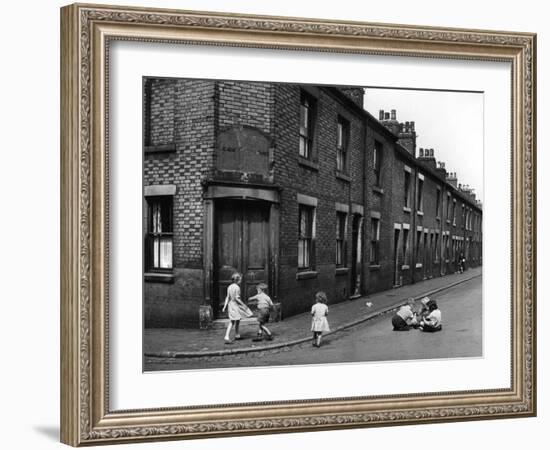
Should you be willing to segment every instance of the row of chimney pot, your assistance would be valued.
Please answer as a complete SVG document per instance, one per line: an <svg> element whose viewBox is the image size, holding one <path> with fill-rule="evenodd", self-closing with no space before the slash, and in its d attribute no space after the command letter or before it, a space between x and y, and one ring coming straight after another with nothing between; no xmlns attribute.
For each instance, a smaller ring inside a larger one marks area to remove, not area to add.
<svg viewBox="0 0 550 450"><path fill-rule="evenodd" d="M392 108L391 112L387 112L383 110L379 110L379 121L388 121L390 120L396 122L396 110ZM415 126L415 121L407 121L403 123L400 123L399 126L401 132L414 132Z"/></svg>
<svg viewBox="0 0 550 450"><path fill-rule="evenodd" d="M434 158L434 149L432 148L427 149L429 148L423 149L425 148L420 148L419 151L419 157L430 158Z"/></svg>
<svg viewBox="0 0 550 450"><path fill-rule="evenodd" d="M445 171L446 179L457 188L457 176L456 172L451 172L447 173L446 171L444 162L438 162L438 170ZM392 109L390 113L383 110L379 110L379 121L396 121L396 110ZM419 158L426 158L435 159L433 148L419 148ZM400 123L400 130L406 132L414 132L415 121L410 122ZM476 200L474 190L467 185L458 184L458 189L466 193L471 195L476 203L480 202Z"/></svg>

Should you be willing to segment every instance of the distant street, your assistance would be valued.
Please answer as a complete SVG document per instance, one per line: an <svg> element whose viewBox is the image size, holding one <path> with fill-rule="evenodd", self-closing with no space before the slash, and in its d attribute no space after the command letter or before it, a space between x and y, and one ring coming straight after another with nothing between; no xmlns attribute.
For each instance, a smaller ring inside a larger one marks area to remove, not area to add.
<svg viewBox="0 0 550 450"><path fill-rule="evenodd" d="M443 322L443 331L435 333L424 333L414 329L407 332L394 332L390 322L392 314L387 314L325 337L321 348L312 347L309 343L265 351L231 355L194 358L161 358L147 357L145 361L147 370L164 370L197 369L228 367L269 366L369 361L472 357L482 357L482 277L477 277L440 293L433 297L437 302L442 312Z"/></svg>

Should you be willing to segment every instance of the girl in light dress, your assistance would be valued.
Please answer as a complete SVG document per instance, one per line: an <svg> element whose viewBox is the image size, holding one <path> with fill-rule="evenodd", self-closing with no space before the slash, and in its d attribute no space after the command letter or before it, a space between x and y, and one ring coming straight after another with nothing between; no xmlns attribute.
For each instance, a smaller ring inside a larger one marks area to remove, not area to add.
<svg viewBox="0 0 550 450"><path fill-rule="evenodd" d="M227 293L222 311L223 313L227 308L229 321L224 338L226 344L232 344L233 342L230 338L230 333L233 326L235 327L235 340L240 340L241 338L239 331L239 326L241 318L245 318L252 317L253 314L246 304L243 303L240 297L241 293L239 284L240 285L242 278L241 274L236 273L231 276L232 284L228 286Z"/></svg>
<svg viewBox="0 0 550 450"><path fill-rule="evenodd" d="M315 294L315 298L316 302L312 307L311 311L312 319L312 323L311 330L313 333L313 346L320 347L322 335L323 332L330 332L327 316L328 314L327 297L325 293L320 291Z"/></svg>

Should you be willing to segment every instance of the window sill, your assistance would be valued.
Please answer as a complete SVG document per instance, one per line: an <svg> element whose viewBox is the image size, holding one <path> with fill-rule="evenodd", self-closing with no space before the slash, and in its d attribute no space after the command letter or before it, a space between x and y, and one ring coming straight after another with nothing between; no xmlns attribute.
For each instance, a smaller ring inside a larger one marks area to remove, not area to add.
<svg viewBox="0 0 550 450"><path fill-rule="evenodd" d="M308 169L315 171L319 171L319 164L313 161L307 159L299 155L298 164L301 166Z"/></svg>
<svg viewBox="0 0 550 450"><path fill-rule="evenodd" d="M316 278L317 276L317 271L312 270L308 270L306 271L298 272L296 275L296 279L298 280L302 280Z"/></svg>
<svg viewBox="0 0 550 450"><path fill-rule="evenodd" d="M416 263L415 268L422 268L423 266L423 264L421 263Z"/></svg>
<svg viewBox="0 0 550 450"><path fill-rule="evenodd" d="M165 273L147 272L144 274L144 278L146 282L167 283L173 283L174 281L174 275L171 273Z"/></svg>
<svg viewBox="0 0 550 450"><path fill-rule="evenodd" d="M384 194L384 189L378 186L373 186L372 191L377 194L382 195Z"/></svg>
<svg viewBox="0 0 550 450"><path fill-rule="evenodd" d="M450 224L451 223L449 219L447 219L446 222L448 224Z"/></svg>
<svg viewBox="0 0 550 450"><path fill-rule="evenodd" d="M350 183L351 181L351 177L348 175L344 173L339 171L335 171L335 175L337 179Z"/></svg>
<svg viewBox="0 0 550 450"><path fill-rule="evenodd" d="M407 263L406 265L402 265L401 268L401 270L409 270L410 268L410 267Z"/></svg>
<svg viewBox="0 0 550 450"><path fill-rule="evenodd" d="M410 213L409 214L411 213L411 208L407 207L403 207L403 211L406 213Z"/></svg>
<svg viewBox="0 0 550 450"><path fill-rule="evenodd" d="M424 216L424 215L423 211L419 211L421 210L417 211L417 215L420 216Z"/></svg>
<svg viewBox="0 0 550 450"><path fill-rule="evenodd" d="M151 146L145 146L144 149L144 153L147 154L169 153L172 153L176 151L176 147L174 143L173 143L168 144Z"/></svg>
<svg viewBox="0 0 550 450"><path fill-rule="evenodd" d="M349 268L345 267L337 267L335 271L335 275L345 275L349 273Z"/></svg>
<svg viewBox="0 0 550 450"><path fill-rule="evenodd" d="M372 271L379 271L381 267L381 265L379 264L373 264L369 265L369 270Z"/></svg>
<svg viewBox="0 0 550 450"><path fill-rule="evenodd" d="M436 218L436 221L441 221L441 218L438 216L436 216L435 220Z"/></svg>

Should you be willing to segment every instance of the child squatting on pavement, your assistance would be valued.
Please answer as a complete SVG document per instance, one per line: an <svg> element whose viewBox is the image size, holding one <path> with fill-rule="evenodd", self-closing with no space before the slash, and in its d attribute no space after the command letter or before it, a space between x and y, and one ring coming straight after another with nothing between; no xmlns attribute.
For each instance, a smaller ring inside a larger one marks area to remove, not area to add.
<svg viewBox="0 0 550 450"><path fill-rule="evenodd" d="M312 307L311 311L312 319L312 323L311 330L313 333L313 346L320 347L321 343L322 333L330 331L328 322L327 317L328 314L327 297L324 291L320 291L315 294L315 299L316 303Z"/></svg>
<svg viewBox="0 0 550 450"><path fill-rule="evenodd" d="M268 286L264 283L259 283L256 288L257 294L248 299L250 305L251 301L257 301L257 319L259 328L258 329L257 336L252 341L262 341L264 331L266 335L265 340L273 340L273 335L266 325L268 323L270 316L270 311L273 307L273 303L270 297L266 293Z"/></svg>
<svg viewBox="0 0 550 450"><path fill-rule="evenodd" d="M408 331L411 327L417 323L416 315L413 309L415 302L413 298L409 298L406 304L400 307L400 308L392 318L393 331Z"/></svg>
<svg viewBox="0 0 550 450"><path fill-rule="evenodd" d="M401 307L392 318L393 331L407 331L412 327L420 329L421 331L430 332L440 331L442 328L441 311L439 310L436 302L428 297L424 297L421 301L422 308L419 314L414 309L415 302L413 298L409 298L406 304Z"/></svg>

